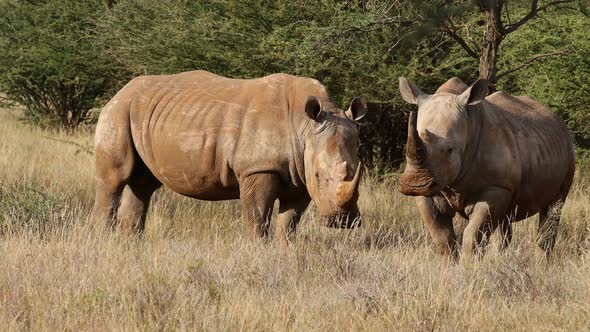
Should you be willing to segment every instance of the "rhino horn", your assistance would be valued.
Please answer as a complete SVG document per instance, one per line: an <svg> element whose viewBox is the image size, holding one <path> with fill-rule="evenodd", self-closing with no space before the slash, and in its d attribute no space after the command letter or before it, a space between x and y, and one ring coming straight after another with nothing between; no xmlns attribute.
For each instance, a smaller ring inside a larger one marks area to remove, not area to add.
<svg viewBox="0 0 590 332"><path fill-rule="evenodd" d="M355 196L358 192L358 187L360 183L361 163L359 162L354 176L351 181L347 181L342 184L338 193L338 205L343 206L350 202Z"/></svg>
<svg viewBox="0 0 590 332"><path fill-rule="evenodd" d="M409 162L413 164L420 164L424 161L425 157L425 153L424 144L418 133L417 128L417 117L416 112L412 111L409 116L408 129L408 135L406 147L406 156Z"/></svg>

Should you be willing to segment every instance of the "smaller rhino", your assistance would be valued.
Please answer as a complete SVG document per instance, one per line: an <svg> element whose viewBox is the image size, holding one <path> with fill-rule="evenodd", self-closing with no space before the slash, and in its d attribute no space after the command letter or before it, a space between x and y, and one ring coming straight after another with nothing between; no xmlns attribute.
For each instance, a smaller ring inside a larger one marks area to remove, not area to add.
<svg viewBox="0 0 590 332"><path fill-rule="evenodd" d="M462 256L481 255L488 240L496 228L500 228L502 237L500 248L505 248L512 239L512 223L539 213L537 241L541 254L549 255L554 247L562 207L568 194L575 171L575 157L570 131L556 113L529 97L515 97L502 92L496 92L488 96L488 81L479 79L471 88L457 78L450 79L432 95L425 94L405 78L400 77L400 92L406 102L418 105L418 112L410 114L406 152L407 165L399 181L401 194L415 196L419 211L434 241L437 251L457 256L456 238L453 227L453 217L458 214L469 221L463 233Z"/></svg>

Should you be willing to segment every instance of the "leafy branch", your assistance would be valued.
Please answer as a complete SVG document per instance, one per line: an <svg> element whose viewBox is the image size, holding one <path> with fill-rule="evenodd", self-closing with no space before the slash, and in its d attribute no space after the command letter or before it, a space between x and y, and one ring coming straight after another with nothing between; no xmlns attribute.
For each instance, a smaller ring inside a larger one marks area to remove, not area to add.
<svg viewBox="0 0 590 332"><path fill-rule="evenodd" d="M499 80L503 77L530 66L533 63L543 58L550 57L558 56L567 55L574 53L573 51L569 50L561 50L555 52L542 54L538 54L534 56L520 64L503 72L497 74L496 78Z"/></svg>

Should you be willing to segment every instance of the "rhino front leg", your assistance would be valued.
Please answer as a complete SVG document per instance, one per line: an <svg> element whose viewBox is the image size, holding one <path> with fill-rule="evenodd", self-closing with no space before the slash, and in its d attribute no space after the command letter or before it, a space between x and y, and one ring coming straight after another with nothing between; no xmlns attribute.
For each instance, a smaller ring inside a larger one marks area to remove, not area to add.
<svg viewBox="0 0 590 332"><path fill-rule="evenodd" d="M511 194L508 190L499 187L495 187L487 191L482 194L480 201L476 203L469 217L469 222L463 233L462 250L462 256L469 259L475 255L481 257L490 238L495 229L507 218L506 211L508 207Z"/></svg>
<svg viewBox="0 0 590 332"><path fill-rule="evenodd" d="M293 200L280 199L279 213L275 233L276 238L280 239L285 244L293 240L296 232L296 228L304 211L310 203L310 197L305 194L305 197Z"/></svg>
<svg viewBox="0 0 590 332"><path fill-rule="evenodd" d="M243 178L240 182L240 197L242 208L243 216L247 224L249 236L252 238L266 237L268 233L268 228L272 214L273 205L278 196L280 181L279 176L273 173L257 173Z"/></svg>
<svg viewBox="0 0 590 332"><path fill-rule="evenodd" d="M432 237L436 251L440 254L450 255L454 258L458 256L456 238L453 226L453 211L443 198L439 197L431 197L417 196L416 201L420 214Z"/></svg>

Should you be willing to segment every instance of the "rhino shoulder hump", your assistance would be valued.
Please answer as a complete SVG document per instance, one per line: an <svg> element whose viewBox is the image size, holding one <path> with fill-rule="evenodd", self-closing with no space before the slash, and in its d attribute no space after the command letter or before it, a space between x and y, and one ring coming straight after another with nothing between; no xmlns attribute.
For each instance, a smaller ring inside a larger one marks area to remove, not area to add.
<svg viewBox="0 0 590 332"><path fill-rule="evenodd" d="M503 99L508 99L513 98L512 96L508 94L503 91L497 91L491 94L487 97L485 98L489 101L492 102L496 100Z"/></svg>
<svg viewBox="0 0 590 332"><path fill-rule="evenodd" d="M193 77L200 77L219 78L224 78L225 80L225 77L221 76L211 72L204 70L193 70L195 71L190 71L182 73L179 74L181 75L185 75Z"/></svg>
<svg viewBox="0 0 590 332"><path fill-rule="evenodd" d="M515 98L521 102L528 105L530 107L537 110L548 110L550 109L546 106L528 96L516 96Z"/></svg>
<svg viewBox="0 0 590 332"><path fill-rule="evenodd" d="M435 93L450 93L458 95L465 91L468 87L461 79L457 77L453 77L439 87Z"/></svg>
<svg viewBox="0 0 590 332"><path fill-rule="evenodd" d="M297 78L296 76L284 73L275 73L268 75L258 79L264 82L281 82L292 81L296 79Z"/></svg>

